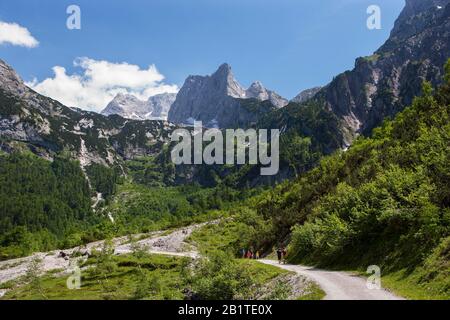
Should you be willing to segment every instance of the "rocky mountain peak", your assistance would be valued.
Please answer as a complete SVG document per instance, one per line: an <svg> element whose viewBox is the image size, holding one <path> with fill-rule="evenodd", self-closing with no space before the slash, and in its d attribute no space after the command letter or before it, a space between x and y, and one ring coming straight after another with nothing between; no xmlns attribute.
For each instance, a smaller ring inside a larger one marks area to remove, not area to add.
<svg viewBox="0 0 450 320"><path fill-rule="evenodd" d="M232 75L232 71L231 67L228 63L224 63L220 65L217 70L212 76L215 77L215 76L222 77L228 77L226 76Z"/></svg>
<svg viewBox="0 0 450 320"><path fill-rule="evenodd" d="M301 103L302 103L314 97L322 88L323 87L315 87L313 88L307 89L300 92L297 96L292 99L292 102Z"/></svg>
<svg viewBox="0 0 450 320"><path fill-rule="evenodd" d="M357 58L354 69L334 77L333 81L314 95L313 99L335 113L342 120L344 136L344 144L348 146L359 133L368 134L387 117L392 117L406 106L411 104L414 97L421 93L422 84L424 80L430 81L435 86L439 84L442 78L444 65L450 55L450 0L407 0L405 7L396 22L389 38L372 56Z"/></svg>
<svg viewBox="0 0 450 320"><path fill-rule="evenodd" d="M254 88L253 89L261 90L265 90L264 86L263 85L260 81L254 81L249 88L250 89Z"/></svg>
<svg viewBox="0 0 450 320"><path fill-rule="evenodd" d="M428 27L429 23L433 20L433 16L445 11L450 2L450 0L406 0L405 6L395 23L390 37L392 38L405 39L420 32Z"/></svg>
<svg viewBox="0 0 450 320"><path fill-rule="evenodd" d="M436 7L440 6L442 7L448 4L449 0L406 0L405 6L403 10L403 14L406 15L413 16L411 15L416 15L423 11L427 10L431 7Z"/></svg>
<svg viewBox="0 0 450 320"><path fill-rule="evenodd" d="M166 120L168 112L176 97L176 93L165 93L152 96L146 101L142 101L135 96L134 95L119 93L114 98L101 113L106 116L116 114L128 119L141 120Z"/></svg>
<svg viewBox="0 0 450 320"><path fill-rule="evenodd" d="M269 93L260 81L256 81L251 84L251 85L246 91L246 97L251 98L256 98L263 101L264 100L268 100L269 98Z"/></svg>
<svg viewBox="0 0 450 320"><path fill-rule="evenodd" d="M275 107L280 108L281 108L288 104L288 101L273 91L266 89L263 84L259 81L256 81L251 84L251 86L246 90L245 95L246 93L246 98L254 98L258 100L263 101L269 100Z"/></svg>
<svg viewBox="0 0 450 320"><path fill-rule="evenodd" d="M22 79L18 75L13 68L4 61L0 59L0 89L19 96L23 95L27 91L27 87L24 84Z"/></svg>
<svg viewBox="0 0 450 320"><path fill-rule="evenodd" d="M218 126L221 128L232 126L237 123L245 123L253 121L256 116L246 109L241 107L242 102L238 99L243 99L254 98L260 101L270 100L273 105L277 107L285 106L288 102L276 93L264 88L260 82L254 82L248 90L244 89L235 78L230 65L224 62L211 76L189 76L179 92L176 99L169 112L168 119L171 122L181 124L192 124L194 120L201 120L205 126Z"/></svg>
<svg viewBox="0 0 450 320"><path fill-rule="evenodd" d="M113 100L114 101L117 103L127 103L131 101L136 101L134 102L140 101L136 96L129 94L118 93Z"/></svg>
<svg viewBox="0 0 450 320"><path fill-rule="evenodd" d="M145 112L145 102L140 100L136 97L132 95L119 93L114 98L101 113L102 114L108 116L108 115L117 114L125 118L136 119L140 119L139 115Z"/></svg>
<svg viewBox="0 0 450 320"><path fill-rule="evenodd" d="M234 76L230 65L224 62L218 69L215 73L210 76L216 86L218 90L223 92L229 96L237 98L241 98L245 97L245 91L242 87L237 81Z"/></svg>

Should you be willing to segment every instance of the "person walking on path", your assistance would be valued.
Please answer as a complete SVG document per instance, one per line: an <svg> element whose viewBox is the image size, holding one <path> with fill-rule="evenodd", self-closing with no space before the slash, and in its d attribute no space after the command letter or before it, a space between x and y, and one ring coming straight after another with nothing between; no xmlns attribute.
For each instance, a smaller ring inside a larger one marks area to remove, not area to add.
<svg viewBox="0 0 450 320"><path fill-rule="evenodd" d="M260 254L259 250L257 250L255 256L255 257L257 260L260 259Z"/></svg>
<svg viewBox="0 0 450 320"><path fill-rule="evenodd" d="M279 264L281 264L282 260L282 249L279 247L276 252L277 254L277 256Z"/></svg>

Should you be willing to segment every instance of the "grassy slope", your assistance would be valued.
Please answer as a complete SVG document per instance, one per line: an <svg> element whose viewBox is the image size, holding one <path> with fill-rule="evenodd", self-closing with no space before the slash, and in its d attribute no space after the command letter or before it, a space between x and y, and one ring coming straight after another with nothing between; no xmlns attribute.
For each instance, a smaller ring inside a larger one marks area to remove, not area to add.
<svg viewBox="0 0 450 320"><path fill-rule="evenodd" d="M129 255L124 256L114 257L114 260L117 264L117 268L106 277L93 274L82 271L81 289L77 290L69 290L66 284L67 276L60 276L50 273L41 278L41 283L43 295L36 290L29 284L22 284L10 291L5 295L4 299L27 300L40 300L44 299L61 300L91 300L114 299L133 299L137 285L142 279L139 275L139 263L149 279L156 278L157 280L154 285L154 289L144 299L183 299L181 283L181 272L183 263L186 263L186 259L182 258L157 255L152 255L139 260Z"/></svg>
<svg viewBox="0 0 450 320"><path fill-rule="evenodd" d="M222 251L226 251L233 250L232 247L237 240L239 232L238 231L238 225L233 220L227 219L229 220L223 220L216 224L207 225L193 232L191 236L188 239L188 241L194 244L199 250L202 254L206 254L217 250Z"/></svg>
<svg viewBox="0 0 450 320"><path fill-rule="evenodd" d="M425 261L421 266L416 267L413 271L405 269L394 271L382 276L382 282L385 287L390 289L400 295L410 299L450 299L450 237L447 237L433 252Z"/></svg>
<svg viewBox="0 0 450 320"><path fill-rule="evenodd" d="M66 283L68 276L62 276L54 272L44 275L39 281L40 290L28 283L23 278L15 283L11 282L2 287L12 289L2 298L8 300L40 300L44 299L57 300L119 300L138 299L163 300L167 299L179 300L184 298L183 290L187 287L184 267L189 264L190 258L171 257L162 255L148 255L138 258L132 255L114 256L113 261L116 266L112 271L100 274L88 271L82 271L81 289L77 290L68 289ZM272 279L287 272L278 268L257 263L253 261L238 261L240 267L249 271L257 286L263 285ZM146 294L140 296L136 293L139 286L145 284L143 288ZM97 262L94 257L85 264L92 267Z"/></svg>
<svg viewBox="0 0 450 320"><path fill-rule="evenodd" d="M311 283L310 287L307 290L309 293L305 295L298 298L297 300L323 300L326 294L320 287L320 286L314 283Z"/></svg>

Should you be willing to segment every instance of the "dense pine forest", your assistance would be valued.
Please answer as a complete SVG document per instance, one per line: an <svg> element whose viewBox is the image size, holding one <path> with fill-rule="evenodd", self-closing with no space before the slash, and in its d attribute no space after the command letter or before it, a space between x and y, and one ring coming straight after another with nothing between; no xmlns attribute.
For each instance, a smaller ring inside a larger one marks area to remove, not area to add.
<svg viewBox="0 0 450 320"><path fill-rule="evenodd" d="M91 207L91 192L87 181L78 163L62 157L55 158L53 162L41 159L32 154L22 153L24 154L15 153L8 155L4 154L0 156L0 258L6 258L24 255L39 250L48 250L53 248L67 237L70 233L84 228L93 217Z"/></svg>

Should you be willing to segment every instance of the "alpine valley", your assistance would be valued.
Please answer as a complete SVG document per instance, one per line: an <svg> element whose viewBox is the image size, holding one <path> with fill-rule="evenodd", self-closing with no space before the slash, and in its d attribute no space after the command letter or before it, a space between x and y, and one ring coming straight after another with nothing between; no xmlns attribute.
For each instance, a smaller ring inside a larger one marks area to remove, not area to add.
<svg viewBox="0 0 450 320"><path fill-rule="evenodd" d="M333 291L296 265L311 265L329 270L349 270L363 274L371 264L382 269L383 297L450 300L450 0L406 0L405 6L385 43L370 56L357 58L353 69L336 75L330 83L303 91L290 101L256 81L246 89L235 79L230 64L224 63L209 75L189 75L178 93L162 93L143 100L129 94L118 94L100 114L66 106L29 88L7 62L0 60L0 262L0 298L17 299L322 299ZM260 176L259 165L174 165L171 160L171 133L178 128L191 128L195 121L201 121L206 128L280 129L280 172L274 176ZM240 259L243 248L252 248L262 256L272 258L273 247L287 247L289 271L256 260ZM78 264L85 272L80 290L65 289L70 262Z"/></svg>

